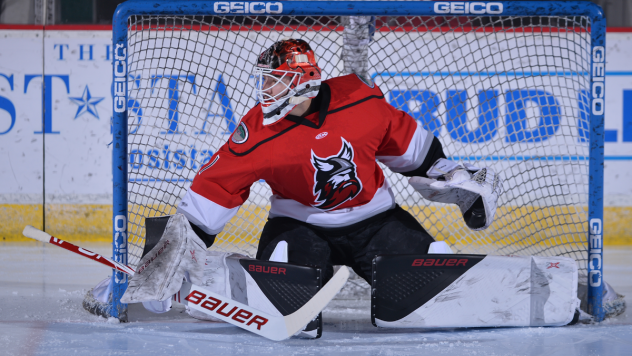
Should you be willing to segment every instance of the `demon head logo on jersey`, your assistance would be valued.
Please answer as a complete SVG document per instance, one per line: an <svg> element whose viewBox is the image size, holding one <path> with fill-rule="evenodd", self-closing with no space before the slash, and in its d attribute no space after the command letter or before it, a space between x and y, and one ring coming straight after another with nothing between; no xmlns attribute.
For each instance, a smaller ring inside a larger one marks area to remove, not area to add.
<svg viewBox="0 0 632 356"><path fill-rule="evenodd" d="M352 145L342 138L342 148L338 154L325 158L321 158L312 153L311 163L315 169L313 194L316 196L314 207L324 210L330 210L335 208L358 195L362 188L362 184L356 173L356 165L353 161L354 152Z"/></svg>

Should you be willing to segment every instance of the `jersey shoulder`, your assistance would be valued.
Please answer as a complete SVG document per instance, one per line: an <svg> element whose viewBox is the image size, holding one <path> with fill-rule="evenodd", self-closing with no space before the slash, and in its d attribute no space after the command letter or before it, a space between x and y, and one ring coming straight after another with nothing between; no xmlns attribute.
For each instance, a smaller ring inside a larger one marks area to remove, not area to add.
<svg viewBox="0 0 632 356"><path fill-rule="evenodd" d="M285 120L279 120L276 124L265 126L263 123L263 113L260 104L258 104L247 112L236 126L233 132L224 146L225 149L229 151L234 155L239 156L244 156L253 152L259 147L279 136L285 130L295 123Z"/></svg>
<svg viewBox="0 0 632 356"><path fill-rule="evenodd" d="M259 104L252 108L243 116L226 142L227 146L231 148L238 148L238 150L249 149L257 140L259 135L257 134L261 131L263 119L263 114Z"/></svg>
<svg viewBox="0 0 632 356"><path fill-rule="evenodd" d="M264 126L262 125L263 119L263 113L261 109L261 105L257 104L252 108L244 115L240 121L240 123L245 123L254 128L256 122L257 123L261 123L262 124L257 126Z"/></svg>
<svg viewBox="0 0 632 356"><path fill-rule="evenodd" d="M372 99L383 99L384 97L383 93L377 85L368 83L355 74L351 74L334 78L324 81L329 86L331 93L329 111L351 104Z"/></svg>

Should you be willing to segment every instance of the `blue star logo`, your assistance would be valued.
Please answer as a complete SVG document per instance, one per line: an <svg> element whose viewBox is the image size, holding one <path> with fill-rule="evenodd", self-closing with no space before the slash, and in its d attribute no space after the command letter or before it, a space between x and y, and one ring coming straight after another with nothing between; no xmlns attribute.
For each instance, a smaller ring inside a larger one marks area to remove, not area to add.
<svg viewBox="0 0 632 356"><path fill-rule="evenodd" d="M99 103L105 98L103 97L92 97L89 90L88 86L86 84L82 97L69 97L74 103L78 105L78 109L74 118L75 119L87 112L91 114L99 120L98 112L96 106Z"/></svg>

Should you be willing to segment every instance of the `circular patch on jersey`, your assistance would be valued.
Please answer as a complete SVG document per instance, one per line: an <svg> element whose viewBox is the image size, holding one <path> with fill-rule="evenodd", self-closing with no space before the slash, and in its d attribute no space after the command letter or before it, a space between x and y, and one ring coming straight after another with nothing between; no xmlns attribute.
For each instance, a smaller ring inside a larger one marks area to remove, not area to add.
<svg viewBox="0 0 632 356"><path fill-rule="evenodd" d="M374 83L368 78L364 76L360 75L359 76L356 72L356 76L365 84L371 88L374 88Z"/></svg>
<svg viewBox="0 0 632 356"><path fill-rule="evenodd" d="M232 141L237 144L241 144L247 141L248 137L248 130L244 122L241 122L236 129L232 137Z"/></svg>
<svg viewBox="0 0 632 356"><path fill-rule="evenodd" d="M318 134L315 138L318 140L324 138L328 135L328 132L322 132Z"/></svg>

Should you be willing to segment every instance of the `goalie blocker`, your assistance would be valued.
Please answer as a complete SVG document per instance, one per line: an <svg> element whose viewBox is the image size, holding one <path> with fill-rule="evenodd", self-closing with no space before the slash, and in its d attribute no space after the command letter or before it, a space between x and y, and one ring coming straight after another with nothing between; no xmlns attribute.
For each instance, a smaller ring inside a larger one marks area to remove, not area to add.
<svg viewBox="0 0 632 356"><path fill-rule="evenodd" d="M372 290L372 321L375 326L398 328L495 327L512 326L561 326L576 322L578 317L579 300L577 296L578 272L575 261L565 257L540 257L434 254L428 255L377 256L373 261Z"/></svg>

